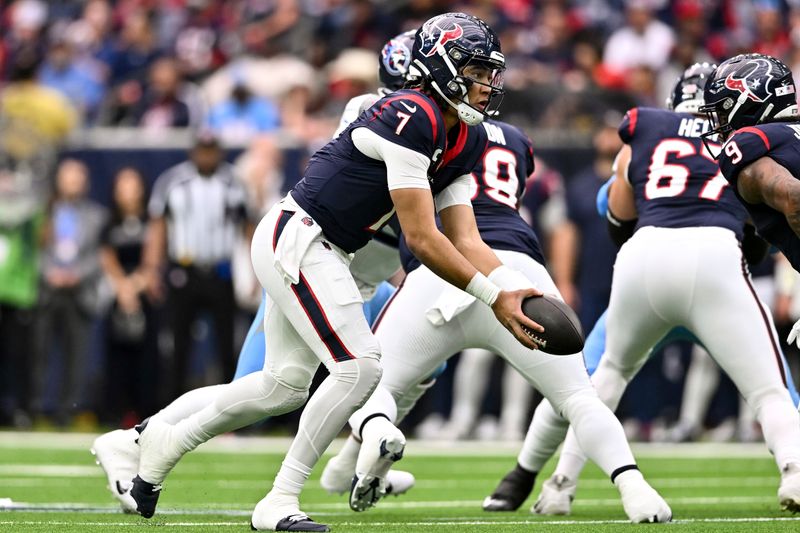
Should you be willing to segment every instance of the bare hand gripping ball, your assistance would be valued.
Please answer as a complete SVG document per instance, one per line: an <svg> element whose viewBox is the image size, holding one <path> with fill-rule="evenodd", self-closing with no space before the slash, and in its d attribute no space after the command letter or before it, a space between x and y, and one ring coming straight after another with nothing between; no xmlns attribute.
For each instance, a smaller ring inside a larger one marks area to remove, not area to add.
<svg viewBox="0 0 800 533"><path fill-rule="evenodd" d="M525 328L526 333L540 346L540 350L546 353L554 355L569 355L582 351L584 344L584 336L580 322L575 312L564 301L552 296L545 295L538 297L533 297L525 299L522 304L522 311L527 317L543 326L545 331L541 333L531 331Z"/></svg>

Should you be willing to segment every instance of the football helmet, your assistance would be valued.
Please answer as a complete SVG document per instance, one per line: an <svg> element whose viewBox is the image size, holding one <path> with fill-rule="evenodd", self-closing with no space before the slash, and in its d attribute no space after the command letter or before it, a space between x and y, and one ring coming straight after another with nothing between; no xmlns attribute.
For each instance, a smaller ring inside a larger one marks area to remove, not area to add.
<svg viewBox="0 0 800 533"><path fill-rule="evenodd" d="M704 105L700 107L700 112L708 115L712 128L703 138L718 134L723 141L734 131L743 127L769 122L796 118L798 114L794 82L790 69L776 58L766 55L750 53L736 56L721 63L710 76L704 90Z"/></svg>
<svg viewBox="0 0 800 533"><path fill-rule="evenodd" d="M494 116L502 94L503 77L505 62L497 35L489 26L476 17L462 13L447 13L429 19L416 33L412 55L412 65L409 71L410 78L425 82L451 106L457 110L459 118L468 125L477 125L487 116ZM477 83L490 87L489 99L483 109L470 105L467 97L470 86ZM463 74L468 65L488 69L488 84Z"/></svg>
<svg viewBox="0 0 800 533"><path fill-rule="evenodd" d="M380 54L379 71L379 78L382 85L391 92L402 88L404 84L412 58L412 52L416 30L411 30L398 35L387 42L383 47Z"/></svg>
<svg viewBox="0 0 800 533"><path fill-rule="evenodd" d="M670 110L681 113L689 113L698 114L700 108L704 103L704 89L712 72L716 69L717 65L705 62L703 63L696 63L687 68L678 79L671 93L666 100L666 107Z"/></svg>

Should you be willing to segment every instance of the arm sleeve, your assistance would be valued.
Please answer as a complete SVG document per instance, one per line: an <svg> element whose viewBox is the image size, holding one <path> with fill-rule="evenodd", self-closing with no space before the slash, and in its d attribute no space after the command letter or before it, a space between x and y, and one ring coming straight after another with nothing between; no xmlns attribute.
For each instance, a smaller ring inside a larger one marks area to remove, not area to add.
<svg viewBox="0 0 800 533"><path fill-rule="evenodd" d="M352 130L351 137L356 148L367 157L384 161L387 171L387 181L389 190L408 188L430 189L427 173L431 161L424 155L389 141L367 128L360 127Z"/></svg>
<svg viewBox="0 0 800 533"><path fill-rule="evenodd" d="M449 207L456 205L471 205L473 179L470 174L466 174L457 178L444 189L436 195L434 199L437 213Z"/></svg>

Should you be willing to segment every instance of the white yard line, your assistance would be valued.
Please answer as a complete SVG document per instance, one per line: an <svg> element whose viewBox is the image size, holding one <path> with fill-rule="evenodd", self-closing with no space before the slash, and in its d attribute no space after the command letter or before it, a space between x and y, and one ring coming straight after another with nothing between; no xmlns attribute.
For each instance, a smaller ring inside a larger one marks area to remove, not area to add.
<svg viewBox="0 0 800 533"><path fill-rule="evenodd" d="M407 528L419 527L424 528L470 526L529 525L547 525L570 526L625 524L630 522L623 520L504 520L490 521L486 520L442 521L388 522L371 522L366 520L362 522L341 522L334 524L338 527L366 527L370 528L400 526ZM0 526L26 525L37 526L56 526L107 527L142 527L141 521L137 520L126 522L86 522L64 521L35 521L31 520L19 521L1 520ZM764 517L726 518L713 518L676 520L673 523L683 524L706 523L761 523L798 521L800 519L785 517ZM246 521L218 521L214 522L162 522L157 525L164 527L195 527L202 526L241 527Z"/></svg>

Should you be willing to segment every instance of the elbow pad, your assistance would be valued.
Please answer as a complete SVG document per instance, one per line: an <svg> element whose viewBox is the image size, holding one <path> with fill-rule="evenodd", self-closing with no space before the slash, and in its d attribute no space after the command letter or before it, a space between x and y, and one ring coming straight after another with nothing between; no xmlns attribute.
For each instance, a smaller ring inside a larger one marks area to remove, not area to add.
<svg viewBox="0 0 800 533"><path fill-rule="evenodd" d="M744 258L748 265L752 266L757 264L764 260L768 254L770 246L766 241L756 234L755 226L749 224L745 224L744 229L744 233L741 244L743 254Z"/></svg>
<svg viewBox="0 0 800 533"><path fill-rule="evenodd" d="M627 221L623 221L616 218L610 209L607 210L606 216L609 234L613 242L620 247L633 235L637 224L638 218Z"/></svg>

